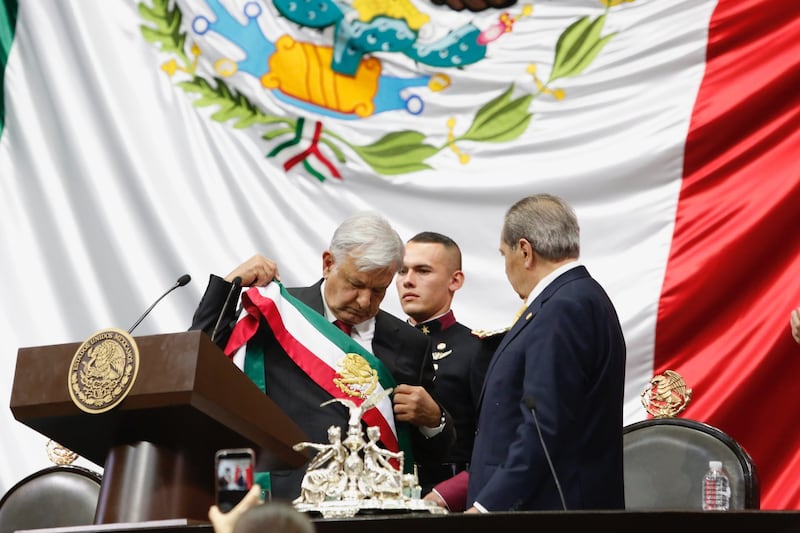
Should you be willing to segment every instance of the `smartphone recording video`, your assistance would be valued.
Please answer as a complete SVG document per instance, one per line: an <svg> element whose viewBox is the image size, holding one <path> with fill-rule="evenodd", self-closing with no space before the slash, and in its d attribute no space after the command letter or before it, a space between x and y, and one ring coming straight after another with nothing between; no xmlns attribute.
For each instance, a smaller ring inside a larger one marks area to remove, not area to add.
<svg viewBox="0 0 800 533"><path fill-rule="evenodd" d="M248 448L239 448L235 449L223 449L216 452L215 457L216 491L216 504L222 512L229 512L235 505L239 503L253 485L253 474L255 463L255 454L253 450Z"/></svg>

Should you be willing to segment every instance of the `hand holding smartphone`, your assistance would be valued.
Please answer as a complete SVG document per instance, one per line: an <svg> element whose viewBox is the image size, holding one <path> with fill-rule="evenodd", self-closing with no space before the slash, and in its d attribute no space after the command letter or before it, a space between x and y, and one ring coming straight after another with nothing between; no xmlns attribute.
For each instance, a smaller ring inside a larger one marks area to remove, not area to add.
<svg viewBox="0 0 800 533"><path fill-rule="evenodd" d="M219 449L215 455L216 493L216 504L222 512L229 512L235 505L241 501L253 485L253 476L255 465L255 451L249 448Z"/></svg>

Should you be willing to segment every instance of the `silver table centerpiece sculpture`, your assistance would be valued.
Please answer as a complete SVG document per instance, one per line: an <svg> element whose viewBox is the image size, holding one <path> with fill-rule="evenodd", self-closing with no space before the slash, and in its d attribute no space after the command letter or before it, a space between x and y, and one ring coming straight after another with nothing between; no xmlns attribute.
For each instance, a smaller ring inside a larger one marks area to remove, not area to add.
<svg viewBox="0 0 800 533"><path fill-rule="evenodd" d="M337 398L324 402L321 407L338 401L349 408L348 430L346 438L342 441L340 426L330 426L328 430L328 443L299 442L292 447L297 451L307 448L317 449L317 453L311 461L302 480L300 496L292 502L298 510L306 512L318 512L325 518L350 518L361 512L427 512L435 514L447 514L447 510L420 498L420 488L416 473L404 474L404 455L402 451L392 452L379 445L380 427L369 425L365 439L361 421L363 414L392 392L391 388L372 394L359 405L349 399ZM390 461L395 460L399 465L398 469Z"/></svg>

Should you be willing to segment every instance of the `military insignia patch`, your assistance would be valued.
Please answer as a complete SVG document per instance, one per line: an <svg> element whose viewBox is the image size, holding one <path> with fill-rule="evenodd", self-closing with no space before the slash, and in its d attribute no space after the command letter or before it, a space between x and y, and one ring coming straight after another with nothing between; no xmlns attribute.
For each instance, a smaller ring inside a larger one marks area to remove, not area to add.
<svg viewBox="0 0 800 533"><path fill-rule="evenodd" d="M448 356L452 353L452 349L447 349L447 344L443 342L436 345L436 349L432 352L432 356L433 360L439 360L444 358Z"/></svg>

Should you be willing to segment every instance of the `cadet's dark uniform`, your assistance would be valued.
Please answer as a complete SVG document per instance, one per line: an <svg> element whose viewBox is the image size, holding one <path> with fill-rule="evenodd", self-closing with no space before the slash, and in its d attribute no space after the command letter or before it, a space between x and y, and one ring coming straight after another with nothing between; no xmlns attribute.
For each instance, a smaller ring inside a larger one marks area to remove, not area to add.
<svg viewBox="0 0 800 533"><path fill-rule="evenodd" d="M434 386L437 398L453 418L456 431L456 440L443 464L418 464L419 481L424 495L437 483L467 468L471 456L477 418L477 404L486 371L490 360L503 335L499 334L484 338L477 336L467 327L457 322L452 310L442 316L414 326L431 338L432 354L435 372Z"/></svg>

